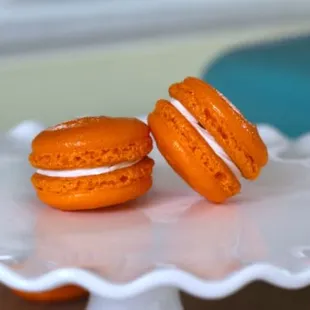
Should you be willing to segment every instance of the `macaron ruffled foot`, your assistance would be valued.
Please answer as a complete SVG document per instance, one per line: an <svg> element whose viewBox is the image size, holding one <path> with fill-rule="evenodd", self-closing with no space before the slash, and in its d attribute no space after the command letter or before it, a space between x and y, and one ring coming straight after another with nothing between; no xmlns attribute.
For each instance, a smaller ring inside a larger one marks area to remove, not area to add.
<svg viewBox="0 0 310 310"><path fill-rule="evenodd" d="M256 179L268 160L267 148L260 137L256 127L252 124L233 106L231 102L212 86L196 78L189 77L182 82L171 85L169 89L170 100L159 100L156 105L154 111L148 115L148 122L159 150L171 166L192 188L212 202L220 203L237 194L241 191L240 177L250 180Z"/></svg>
<svg viewBox="0 0 310 310"><path fill-rule="evenodd" d="M152 187L152 172L154 161L147 156L152 149L152 140L150 136L150 131L147 125L135 118L116 118L100 116L101 117L86 117L62 123L41 132L32 142L32 151L29 156L29 160L32 166L37 169L31 180L39 199L46 204L62 210L83 210L94 209L123 203L137 198L147 192Z"/></svg>

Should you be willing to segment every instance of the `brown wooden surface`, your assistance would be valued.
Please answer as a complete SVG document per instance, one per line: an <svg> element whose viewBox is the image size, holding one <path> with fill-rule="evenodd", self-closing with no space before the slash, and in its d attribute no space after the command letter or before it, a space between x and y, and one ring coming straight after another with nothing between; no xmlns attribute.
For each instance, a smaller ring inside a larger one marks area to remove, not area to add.
<svg viewBox="0 0 310 310"><path fill-rule="evenodd" d="M238 293L232 296L219 301L203 301L183 294L183 300L186 310L203 310L207 309L216 310L226 310L231 309L246 310L279 309L283 310L287 309L302 310L310 309L310 288L305 289L298 291L286 291L263 284L259 283L255 283ZM80 301L54 305L46 305L27 302L12 294L9 289L2 286L0 286L0 309L5 310L81 310L85 309L86 301L84 300Z"/></svg>

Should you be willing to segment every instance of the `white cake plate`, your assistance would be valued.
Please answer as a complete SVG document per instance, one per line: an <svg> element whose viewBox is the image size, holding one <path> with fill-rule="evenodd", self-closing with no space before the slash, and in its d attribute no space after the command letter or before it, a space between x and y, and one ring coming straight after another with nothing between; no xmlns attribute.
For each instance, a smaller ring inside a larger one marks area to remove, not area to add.
<svg viewBox="0 0 310 310"><path fill-rule="evenodd" d="M133 202L117 207L90 212L66 213L45 206L37 200L29 181L32 171L27 162L27 155L31 138L42 127L37 123L25 122L0 138L0 280L9 287L27 291L42 291L68 284L77 284L89 290L91 294L88 310L108 309L113 310L119 309L178 310L182 309L178 291L182 290L202 298L221 298L234 292L253 280L263 280L281 287L295 289L310 284L310 134L291 142L270 126L259 126L260 131L269 148L270 162L256 182L243 182L243 192L224 205L214 205L204 200L185 185L164 162L156 150L152 155L157 163L154 174L154 187L147 195Z"/></svg>

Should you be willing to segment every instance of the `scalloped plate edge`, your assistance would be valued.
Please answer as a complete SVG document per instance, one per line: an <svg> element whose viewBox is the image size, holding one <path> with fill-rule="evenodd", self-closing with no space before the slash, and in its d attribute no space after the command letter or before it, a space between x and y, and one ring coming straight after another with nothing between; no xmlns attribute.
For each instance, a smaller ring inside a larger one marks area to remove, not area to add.
<svg viewBox="0 0 310 310"><path fill-rule="evenodd" d="M198 297L210 299L216 299L225 297L237 291L253 281L260 280L279 287L287 289L299 289L310 285L310 269L294 274L282 269L269 264L261 263L248 266L231 274L222 280L214 281L203 280L193 275L182 270L175 269L157 270L150 272L126 284L117 284L109 282L92 272L84 269L72 268L68 268L58 269L35 278L27 279L20 276L2 263L0 263L0 274L1 282L12 288L25 291L42 291L68 284L76 284L92 292L105 298L121 299L133 297L139 294L161 286L172 286Z"/></svg>

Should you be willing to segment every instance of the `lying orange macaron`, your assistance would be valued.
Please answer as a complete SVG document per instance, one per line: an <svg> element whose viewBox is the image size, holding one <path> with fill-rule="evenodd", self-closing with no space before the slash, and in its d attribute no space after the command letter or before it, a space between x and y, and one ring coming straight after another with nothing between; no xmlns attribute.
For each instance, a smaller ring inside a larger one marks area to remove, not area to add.
<svg viewBox="0 0 310 310"><path fill-rule="evenodd" d="M267 148L260 137L256 127L246 120L242 114L219 92L208 84L196 78L188 77L182 82L171 85L169 89L170 101L164 100L158 101L153 112L148 117L148 122L159 150L173 168L192 188L212 202L220 203L240 192L241 188L240 180L241 176L252 181L257 178L262 167L266 165L268 158Z"/></svg>
<svg viewBox="0 0 310 310"><path fill-rule="evenodd" d="M99 117L85 117L62 123L41 132L32 142L32 151L29 157L30 164L38 170L32 177L32 182L39 199L46 204L62 210L87 210L119 204L137 198L149 190L152 184L152 170L154 163L147 155L152 149L152 141L148 126L136 118L114 118L101 116Z"/></svg>

